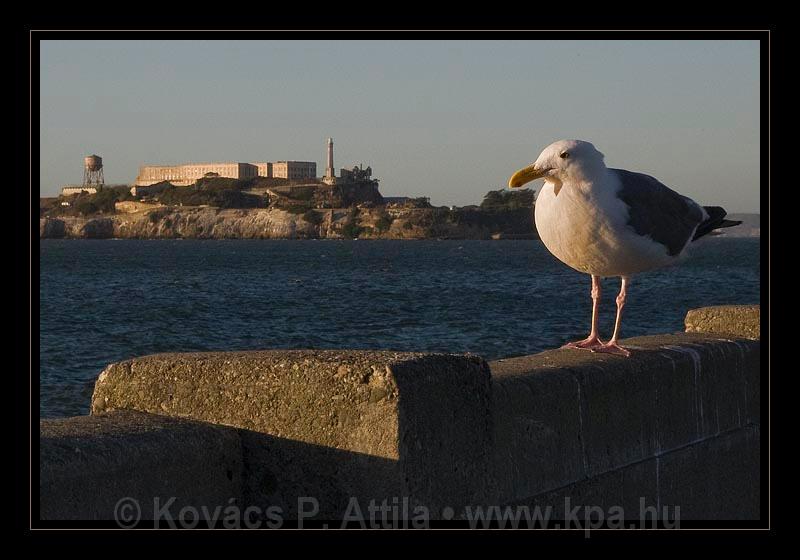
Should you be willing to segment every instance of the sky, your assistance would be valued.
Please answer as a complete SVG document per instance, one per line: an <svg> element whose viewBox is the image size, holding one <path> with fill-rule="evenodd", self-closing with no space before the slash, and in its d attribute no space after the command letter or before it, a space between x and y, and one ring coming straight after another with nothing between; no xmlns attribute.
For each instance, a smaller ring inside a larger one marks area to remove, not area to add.
<svg viewBox="0 0 800 560"><path fill-rule="evenodd" d="M759 45L757 41L688 41L447 40L125 41L42 41L40 67L40 195L55 196L62 185L82 182L84 155L102 155L106 183L133 183L140 165L217 161L316 160L319 175L324 171L327 136L334 137L336 170L356 164L371 165L383 196L429 196L433 205L478 205L487 191L504 188L511 173L528 164L552 141L567 138L589 140L605 155L606 165L647 173L702 204L724 206L728 212L759 212L760 151L760 98Z"/></svg>

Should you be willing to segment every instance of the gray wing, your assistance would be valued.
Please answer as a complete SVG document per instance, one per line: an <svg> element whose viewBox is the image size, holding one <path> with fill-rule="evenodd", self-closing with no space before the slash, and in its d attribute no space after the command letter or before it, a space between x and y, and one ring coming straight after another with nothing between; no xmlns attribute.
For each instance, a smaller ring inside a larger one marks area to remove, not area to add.
<svg viewBox="0 0 800 560"><path fill-rule="evenodd" d="M629 224L639 235L648 236L667 247L668 255L673 256L679 254L691 239L697 227L705 218L704 211L697 203L667 187L651 176L619 169L611 169L620 178L622 186L617 196L629 206Z"/></svg>

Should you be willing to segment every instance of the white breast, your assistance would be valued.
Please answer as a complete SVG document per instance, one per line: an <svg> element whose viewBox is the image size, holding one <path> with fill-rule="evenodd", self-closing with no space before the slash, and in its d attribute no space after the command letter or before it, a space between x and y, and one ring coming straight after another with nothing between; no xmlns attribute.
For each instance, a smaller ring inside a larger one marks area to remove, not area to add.
<svg viewBox="0 0 800 560"><path fill-rule="evenodd" d="M554 183L546 181L535 202L535 222L540 238L549 251L561 261L578 271L603 277L628 275L663 266L675 260L667 254L667 248L647 237L638 236L628 225L628 207L615 195L620 186L618 180L610 180L603 185L577 185L563 184L557 196Z"/></svg>

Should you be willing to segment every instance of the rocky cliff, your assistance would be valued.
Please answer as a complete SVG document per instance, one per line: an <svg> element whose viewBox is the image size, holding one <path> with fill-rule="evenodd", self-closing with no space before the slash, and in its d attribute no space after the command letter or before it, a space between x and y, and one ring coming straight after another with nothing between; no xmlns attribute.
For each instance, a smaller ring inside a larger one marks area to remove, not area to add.
<svg viewBox="0 0 800 560"><path fill-rule="evenodd" d="M40 218L40 238L85 238L92 239L121 238L278 239L373 238L398 239L449 238L462 239L488 239L493 236L534 234L531 210L515 211L502 215L485 216L472 214L467 215L438 208L412 208L387 211L383 207L363 209L318 209L300 213L274 208L242 209L222 209L210 207L160 207L140 211L90 216L53 216Z"/></svg>

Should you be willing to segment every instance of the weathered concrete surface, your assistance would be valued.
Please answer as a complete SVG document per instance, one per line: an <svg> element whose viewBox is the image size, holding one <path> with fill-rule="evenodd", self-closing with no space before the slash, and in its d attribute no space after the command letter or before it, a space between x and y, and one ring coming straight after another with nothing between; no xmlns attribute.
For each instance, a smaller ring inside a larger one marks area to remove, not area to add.
<svg viewBox="0 0 800 560"><path fill-rule="evenodd" d="M154 498L159 496L162 506L175 496L170 512L176 515L186 505L215 507L241 503L241 451L238 433L230 428L129 411L118 411L106 415L44 420L40 420L40 519L114 519L115 508L120 500L127 497L138 501L142 519L153 519Z"/></svg>
<svg viewBox="0 0 800 560"><path fill-rule="evenodd" d="M160 354L109 365L97 380L90 417L42 422L44 468L54 470L42 480L72 480L71 486L53 482L45 491L52 516L69 515L71 501L95 515L108 516L108 503L120 493L115 480L157 495L199 489L190 500L216 502L239 489L242 505L280 505L285 515L295 516L299 497L310 496L319 500L318 518L340 518L352 496L366 509L369 501L406 497L429 508L434 519L446 506L518 504L551 505L558 512L566 503L623 508L637 516L643 498L647 506L681 508L681 519L759 518L760 342L721 333L682 333L623 340L633 353L630 359L578 350L557 350L487 363L476 356L362 351L279 351ZM125 416L124 409L208 422L218 427L143 416ZM100 480L99 496L81 496L80 474L87 481ZM222 471L235 473L218 493L206 491ZM97 462L96 470L65 461L70 449L86 463ZM175 448L190 465L169 463ZM238 449L238 463L216 449ZM188 473L176 482L172 472Z"/></svg>
<svg viewBox="0 0 800 560"><path fill-rule="evenodd" d="M361 351L259 351L152 355L110 365L98 378L92 402L92 415L125 408L186 418L245 429L254 434L267 434L279 439L265 439L252 435L245 438L245 469L254 474L248 477L249 500L268 501L273 493L270 484L249 484L256 479L287 471L289 461L308 461L305 476L312 478L317 462L310 459L328 454L325 450L300 458L275 450L275 441L291 441L332 450L329 454L340 457L336 468L344 471L351 460L358 464L380 459L381 473L366 484L356 480L342 486L340 494L361 495L388 491L420 501L432 509L483 500L490 488L489 471L492 432L490 408L491 397L488 365L478 357L454 355ZM337 455L334 450L351 452Z"/></svg>
<svg viewBox="0 0 800 560"><path fill-rule="evenodd" d="M622 343L632 350L632 357L624 358L576 350L554 350L535 355L490 362L494 387L495 467L499 502L515 503L588 480L599 481L599 477L634 464L644 462L673 450L758 423L759 342L742 339L730 340L715 335L683 333L627 339ZM656 488L651 486L646 494L655 494Z"/></svg>
<svg viewBox="0 0 800 560"><path fill-rule="evenodd" d="M659 480L660 502L663 506L680 506L680 519L760 519L760 426L756 424L720 435L665 455L659 458Z"/></svg>
<svg viewBox="0 0 800 560"><path fill-rule="evenodd" d="M513 504L539 508L541 512L549 511L550 518L556 520L564 519L568 510L581 521L591 508L599 507L607 520L620 508L626 520L644 520L649 522L656 518L672 521L705 520L760 519L760 426L752 425L711 438L586 479Z"/></svg>
<svg viewBox="0 0 800 560"><path fill-rule="evenodd" d="M403 470L396 460L283 438L246 430L239 430L243 454L243 502L263 508L274 505L279 506L286 519L297 519L301 499L307 497L316 500L318 509L314 519L342 519L352 497L356 498L364 511L372 499L378 502L391 497L413 496L414 481L405 484ZM310 503L303 505L304 512L309 511L312 507Z"/></svg>
<svg viewBox="0 0 800 560"><path fill-rule="evenodd" d="M712 306L691 310L686 314L685 325L686 332L700 332L726 334L751 339L760 339L760 305L723 305L721 306Z"/></svg>
<svg viewBox="0 0 800 560"><path fill-rule="evenodd" d="M530 508L538 507L542 513L549 511L550 519L556 520L575 519L584 520L592 508L600 508L605 520L621 514L625 520L640 520L640 513L649 513L648 507L658 509L660 519L665 512L660 505L658 493L658 458L652 458L644 461L625 466L594 477L585 479L525 500L516 501L513 505L524 505ZM666 513L670 516L673 511L671 507ZM653 517L643 517L649 520Z"/></svg>
<svg viewBox="0 0 800 560"><path fill-rule="evenodd" d="M572 372L555 367L539 369L536 375L513 375L503 366L522 365L519 359L490 363L493 374L495 445L495 473L499 504L539 494L545 489L556 488L586 476L579 410L579 386Z"/></svg>

